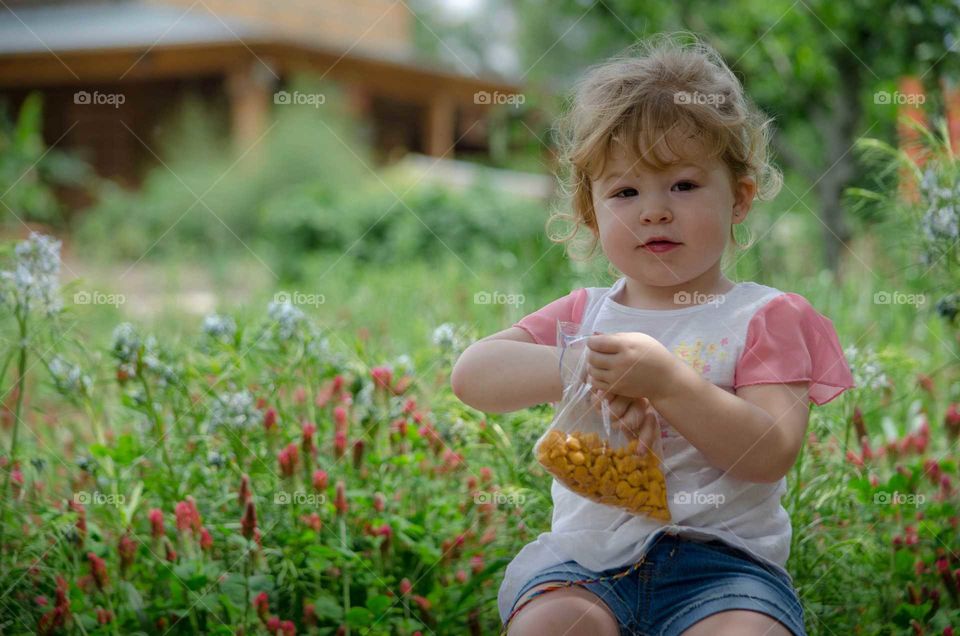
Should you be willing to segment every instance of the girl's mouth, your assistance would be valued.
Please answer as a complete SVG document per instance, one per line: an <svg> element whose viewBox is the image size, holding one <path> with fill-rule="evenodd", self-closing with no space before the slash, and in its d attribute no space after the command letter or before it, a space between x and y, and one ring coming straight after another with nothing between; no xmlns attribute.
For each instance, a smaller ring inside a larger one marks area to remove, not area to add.
<svg viewBox="0 0 960 636"><path fill-rule="evenodd" d="M651 241L641 246L642 248L653 252L660 253L667 252L683 244L666 241Z"/></svg>

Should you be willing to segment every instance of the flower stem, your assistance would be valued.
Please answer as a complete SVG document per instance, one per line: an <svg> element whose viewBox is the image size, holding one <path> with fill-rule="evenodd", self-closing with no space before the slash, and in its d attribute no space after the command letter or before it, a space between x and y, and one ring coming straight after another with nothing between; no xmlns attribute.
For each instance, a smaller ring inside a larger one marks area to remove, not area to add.
<svg viewBox="0 0 960 636"><path fill-rule="evenodd" d="M21 420L22 405L24 400L26 380L27 344L27 318L25 310L22 314L18 312L17 318L20 335L20 346L18 358L17 385L17 401L15 406L13 427L8 462L8 469L6 473L2 494L4 500L12 503L12 497L8 497L12 473L15 468L19 427ZM5 505L0 516L0 555L5 554L6 544L4 540L6 525L7 508Z"/></svg>
<svg viewBox="0 0 960 636"><path fill-rule="evenodd" d="M344 572L343 599L344 617L349 613L350 605L350 572L349 567L345 567ZM339 524L341 543L345 549L347 546L346 522L344 516L340 515L339 520ZM347 623L346 630L346 636L350 636L350 627Z"/></svg>

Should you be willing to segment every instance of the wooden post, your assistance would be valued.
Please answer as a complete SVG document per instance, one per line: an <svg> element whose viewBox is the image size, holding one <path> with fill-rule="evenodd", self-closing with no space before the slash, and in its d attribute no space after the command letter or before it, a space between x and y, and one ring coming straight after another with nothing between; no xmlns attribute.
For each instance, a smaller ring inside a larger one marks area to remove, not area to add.
<svg viewBox="0 0 960 636"><path fill-rule="evenodd" d="M423 146L426 154L437 157L444 156L451 159L454 155L455 103L448 94L440 92L432 96L427 106L424 129Z"/></svg>
<svg viewBox="0 0 960 636"><path fill-rule="evenodd" d="M231 70L226 77L226 86L230 103L233 143L238 154L248 153L247 156L259 154L251 150L251 147L263 143L261 137L267 129L273 97L272 89L274 77L272 70L267 70L259 60Z"/></svg>

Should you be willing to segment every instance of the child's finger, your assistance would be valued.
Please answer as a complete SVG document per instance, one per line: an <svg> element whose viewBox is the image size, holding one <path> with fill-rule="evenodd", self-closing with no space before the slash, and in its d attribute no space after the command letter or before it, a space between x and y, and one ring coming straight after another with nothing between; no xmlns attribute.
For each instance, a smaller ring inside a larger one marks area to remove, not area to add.
<svg viewBox="0 0 960 636"><path fill-rule="evenodd" d="M639 436L640 440L638 444L638 451L640 455L645 455L647 451L652 450L656 440L660 433L659 425L655 412L648 411L644 418L644 422Z"/></svg>
<svg viewBox="0 0 960 636"><path fill-rule="evenodd" d="M632 403L632 399L617 395L609 401L610 412L615 417L619 419L624 419Z"/></svg>

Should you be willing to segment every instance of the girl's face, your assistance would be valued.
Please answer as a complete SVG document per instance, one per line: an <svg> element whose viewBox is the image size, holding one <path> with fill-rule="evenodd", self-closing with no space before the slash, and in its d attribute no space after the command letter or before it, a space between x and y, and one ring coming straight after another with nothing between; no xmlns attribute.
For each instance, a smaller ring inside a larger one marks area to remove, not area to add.
<svg viewBox="0 0 960 636"><path fill-rule="evenodd" d="M683 149L685 158L663 171L651 171L641 163L628 159L622 148L615 151L606 163L603 173L591 182L600 243L608 259L624 275L648 286L677 286L692 280L710 278L712 267L719 274L719 265L732 225L744 221L756 190L755 182L749 177L743 177L735 185L728 167L718 158L698 158L695 144ZM653 251L642 246L653 237L663 237L680 244L667 251Z"/></svg>

